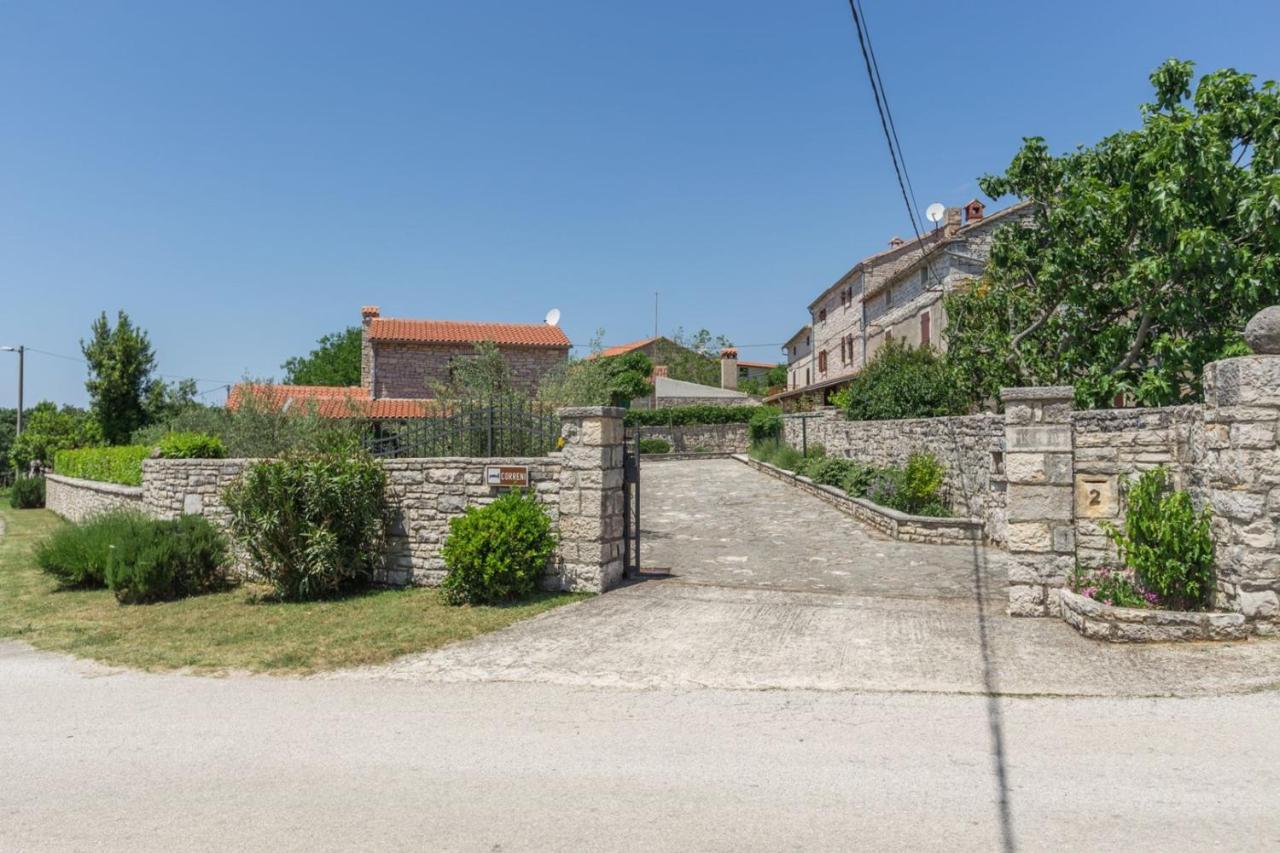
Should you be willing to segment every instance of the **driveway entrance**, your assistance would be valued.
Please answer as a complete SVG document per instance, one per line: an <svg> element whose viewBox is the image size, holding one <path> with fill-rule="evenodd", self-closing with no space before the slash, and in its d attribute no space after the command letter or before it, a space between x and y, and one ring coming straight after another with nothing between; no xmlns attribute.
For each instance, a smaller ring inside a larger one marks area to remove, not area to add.
<svg viewBox="0 0 1280 853"><path fill-rule="evenodd" d="M1004 600L1008 560L1004 552L980 546L940 546L896 541L874 531L819 500L732 459L691 462L657 462L645 465L642 566L646 571L661 570L684 582L706 585L892 598L972 599L980 592L985 599Z"/></svg>

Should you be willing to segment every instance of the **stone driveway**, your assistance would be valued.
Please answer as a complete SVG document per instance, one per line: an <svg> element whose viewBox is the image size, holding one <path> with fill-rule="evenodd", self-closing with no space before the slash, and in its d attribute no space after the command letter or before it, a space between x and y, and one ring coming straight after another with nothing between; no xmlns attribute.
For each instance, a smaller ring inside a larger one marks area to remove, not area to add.
<svg viewBox="0 0 1280 853"><path fill-rule="evenodd" d="M875 597L972 600L976 593L1003 600L1007 578L1006 554L998 550L967 546L939 546L895 541L816 500L733 459L646 463L642 475L642 568L663 571L684 582L718 586Z"/></svg>
<svg viewBox="0 0 1280 853"><path fill-rule="evenodd" d="M1005 615L1005 556L994 549L900 543L878 536L821 501L732 460L646 462L642 475L643 565L667 572L477 639L382 666L329 676L458 682L510 681L640 689L790 689L1027 695L1118 696L1200 695L1280 687L1280 641L1259 639L1227 644L1115 646L1085 640L1057 619L1015 619Z"/></svg>

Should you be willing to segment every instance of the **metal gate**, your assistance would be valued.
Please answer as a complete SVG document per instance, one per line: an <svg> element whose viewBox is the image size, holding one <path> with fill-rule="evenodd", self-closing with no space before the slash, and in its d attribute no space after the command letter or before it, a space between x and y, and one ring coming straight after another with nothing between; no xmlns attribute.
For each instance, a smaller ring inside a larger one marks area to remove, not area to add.
<svg viewBox="0 0 1280 853"><path fill-rule="evenodd" d="M624 519L623 544L624 573L626 577L633 578L640 574L640 465L639 438L638 433L630 440L624 442L624 454L623 515Z"/></svg>

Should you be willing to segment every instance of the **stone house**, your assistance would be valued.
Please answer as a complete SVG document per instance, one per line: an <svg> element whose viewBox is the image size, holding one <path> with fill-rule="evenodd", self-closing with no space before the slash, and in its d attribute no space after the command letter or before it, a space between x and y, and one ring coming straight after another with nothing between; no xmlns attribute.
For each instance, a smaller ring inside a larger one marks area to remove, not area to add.
<svg viewBox="0 0 1280 853"><path fill-rule="evenodd" d="M227 406L237 408L250 393L275 406L312 405L321 416L336 418L358 416L380 419L400 419L426 416L438 386L448 384L455 366L462 360L474 357L477 343L493 342L509 367L515 387L533 394L544 376L567 360L571 343L560 328L546 324L470 322L384 318L376 306L362 307L361 385L357 387L240 384L232 389Z"/></svg>
<svg viewBox="0 0 1280 853"><path fill-rule="evenodd" d="M793 409L821 403L858 373L885 341L895 337L916 345L940 346L946 319L942 304L942 295L981 275L989 255L992 236L999 226L1025 210L1023 203L985 217L983 204L975 198L962 208L946 208L942 225L916 242L894 237L886 250L864 258L809 304L810 323L785 344L789 368L788 390L768 399ZM797 340L803 332L805 340L803 347Z"/></svg>

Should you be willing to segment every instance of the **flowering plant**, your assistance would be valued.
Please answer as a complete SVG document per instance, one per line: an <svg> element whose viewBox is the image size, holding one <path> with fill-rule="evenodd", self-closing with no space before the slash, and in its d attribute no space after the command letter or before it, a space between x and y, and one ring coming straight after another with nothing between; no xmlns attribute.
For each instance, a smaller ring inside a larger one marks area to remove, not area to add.
<svg viewBox="0 0 1280 853"><path fill-rule="evenodd" d="M1155 608L1160 606L1160 600L1157 594L1145 588L1132 570L1119 567L1102 566L1095 568L1077 567L1070 580L1070 590L1085 597L1113 606L1139 608Z"/></svg>

